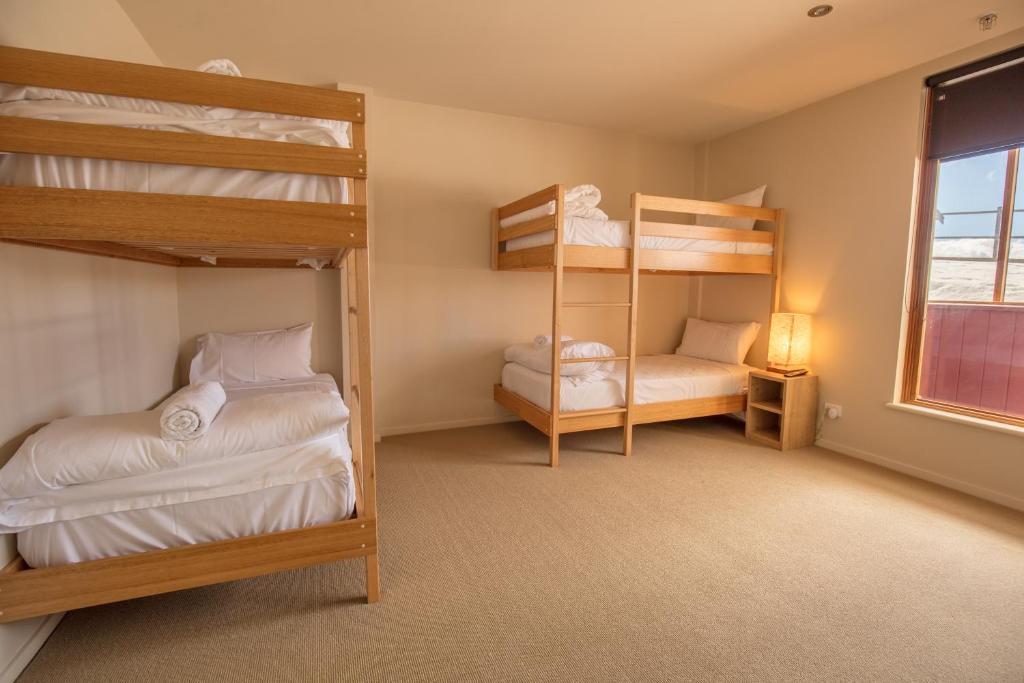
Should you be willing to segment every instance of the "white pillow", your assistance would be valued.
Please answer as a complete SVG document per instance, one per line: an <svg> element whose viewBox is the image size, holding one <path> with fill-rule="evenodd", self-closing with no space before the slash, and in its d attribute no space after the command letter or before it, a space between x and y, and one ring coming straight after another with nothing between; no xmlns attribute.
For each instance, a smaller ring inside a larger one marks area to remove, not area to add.
<svg viewBox="0 0 1024 683"><path fill-rule="evenodd" d="M756 221L755 219L726 217L707 215L699 215L696 223L701 226L737 229L753 229ZM762 207L767 186L763 185L750 191L724 199L718 200L718 203L755 207Z"/></svg>
<svg viewBox="0 0 1024 683"><path fill-rule="evenodd" d="M514 362L539 372L551 375L552 350L550 345L516 344L505 349L505 358L506 362ZM614 349L607 345L594 341L573 341L563 341L561 355L562 359L604 357L615 355ZM588 375L592 373L610 373L614 367L614 361L605 361L601 362L569 363L561 365L560 375L568 377Z"/></svg>
<svg viewBox="0 0 1024 683"><path fill-rule="evenodd" d="M742 364L761 327L760 323L754 322L725 323L705 321L696 318L688 318L681 344L676 350L676 354L737 365Z"/></svg>
<svg viewBox="0 0 1024 683"><path fill-rule="evenodd" d="M197 353L190 365L190 382L208 381L229 382L253 382L308 377L314 375L311 365L312 322L286 329L235 333L208 333L197 338Z"/></svg>

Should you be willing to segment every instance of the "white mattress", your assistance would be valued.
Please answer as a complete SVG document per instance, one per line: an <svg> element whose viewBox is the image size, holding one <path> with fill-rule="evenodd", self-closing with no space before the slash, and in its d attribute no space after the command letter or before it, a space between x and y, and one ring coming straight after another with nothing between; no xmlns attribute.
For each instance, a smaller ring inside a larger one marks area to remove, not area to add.
<svg viewBox="0 0 1024 683"><path fill-rule="evenodd" d="M613 247L630 247L629 221L607 220L567 216L564 220L565 243L575 245ZM770 255L774 252L771 244L746 242L738 242L651 236L642 236L640 240L640 248L710 253ZM554 243L554 231L547 231L506 241L508 252Z"/></svg>
<svg viewBox="0 0 1024 683"><path fill-rule="evenodd" d="M112 513L37 526L18 534L18 550L30 567L46 567L284 530L307 527L349 518L354 508L354 491L350 463L344 472L291 485L270 488L239 495L153 508Z"/></svg>
<svg viewBox="0 0 1024 683"><path fill-rule="evenodd" d="M0 185L88 189L338 203L347 203L348 183L337 177L190 166L9 153L0 155ZM199 133L223 136L351 148L346 122L173 103L7 84L0 83L0 115Z"/></svg>
<svg viewBox="0 0 1024 683"><path fill-rule="evenodd" d="M635 383L635 402L643 404L746 393L750 366L735 365L671 354L642 356L637 359ZM607 379L575 385L563 380L560 384L560 410L565 412L625 406L625 362L620 361ZM506 389L545 409L550 409L550 376L514 363L508 363L503 367L501 384Z"/></svg>
<svg viewBox="0 0 1024 683"><path fill-rule="evenodd" d="M350 450L345 430L307 443L259 451L247 456L65 488L51 496L34 496L21 515L27 528L18 534L18 549L31 567L49 566L312 525L349 518L355 506L355 492ZM230 401L262 394L301 391L338 392L332 376L323 374L307 378L225 386ZM33 516L46 519L46 523L30 524Z"/></svg>

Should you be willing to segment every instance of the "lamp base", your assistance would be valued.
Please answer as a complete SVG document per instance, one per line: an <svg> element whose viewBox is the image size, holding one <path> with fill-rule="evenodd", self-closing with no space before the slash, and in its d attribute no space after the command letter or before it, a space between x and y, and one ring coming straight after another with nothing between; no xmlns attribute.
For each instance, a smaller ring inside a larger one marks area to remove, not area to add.
<svg viewBox="0 0 1024 683"><path fill-rule="evenodd" d="M780 374L786 377L795 377L805 375L810 371L806 368L781 368L768 366L767 371Z"/></svg>

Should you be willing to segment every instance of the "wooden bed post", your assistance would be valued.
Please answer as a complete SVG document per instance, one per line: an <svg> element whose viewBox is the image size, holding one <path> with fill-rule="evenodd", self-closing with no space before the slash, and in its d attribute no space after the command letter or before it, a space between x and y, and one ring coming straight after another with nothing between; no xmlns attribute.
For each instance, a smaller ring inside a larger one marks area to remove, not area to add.
<svg viewBox="0 0 1024 683"><path fill-rule="evenodd" d="M625 394L625 406L623 452L626 457L631 456L633 438L633 412L635 396L635 382L638 296L639 278L640 246L641 193L632 193L631 198L631 207L630 234L631 240L629 286L629 311L627 345L627 364Z"/></svg>
<svg viewBox="0 0 1024 683"><path fill-rule="evenodd" d="M773 250L772 285L771 302L771 313L777 313L780 309L781 283L785 216L785 209L776 209L775 230Z"/></svg>
<svg viewBox="0 0 1024 683"><path fill-rule="evenodd" d="M500 246L499 239L500 223L499 208L493 208L491 214L491 266L492 270L499 270L499 258Z"/></svg>
<svg viewBox="0 0 1024 683"><path fill-rule="evenodd" d="M564 268L564 186L558 183L556 190L553 284L552 331L552 353L550 429L550 448L549 465L556 468L559 463L559 444L560 382L562 360L561 355L561 317Z"/></svg>
<svg viewBox="0 0 1024 683"><path fill-rule="evenodd" d="M349 351L346 382L349 398L350 418L349 431L351 440L352 456L357 492L357 518L376 519L375 447L374 441L372 391L372 358L371 353L368 249L349 249L344 260L347 289L346 307ZM379 601L379 570L377 553L366 554L366 579L367 601L373 603Z"/></svg>
<svg viewBox="0 0 1024 683"><path fill-rule="evenodd" d="M351 348L354 334L355 348L350 350L350 374L355 379L353 393L357 397L358 414L353 417L359 423L358 432L361 454L361 481L363 510L359 511L360 517L376 520L375 439L373 405L372 355L369 248L370 238L368 229L367 234L367 247L349 250L354 254L349 261L350 296L355 300L355 319L349 318L349 336ZM380 597L378 553L374 552L366 555L365 564L367 603L376 603ZM368 206L367 178L363 177L353 178L353 204ZM366 149L366 123L351 122L352 146L359 149ZM356 367L351 367L353 360Z"/></svg>

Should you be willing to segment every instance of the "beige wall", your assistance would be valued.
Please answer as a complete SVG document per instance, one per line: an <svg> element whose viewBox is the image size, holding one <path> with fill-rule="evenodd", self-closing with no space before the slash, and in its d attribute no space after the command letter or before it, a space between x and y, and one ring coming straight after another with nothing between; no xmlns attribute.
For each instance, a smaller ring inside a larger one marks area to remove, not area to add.
<svg viewBox="0 0 1024 683"><path fill-rule="evenodd" d="M377 423L381 434L488 422L507 414L492 401L492 385L500 378L503 348L550 329L551 277L540 273L493 272L489 268L489 209L557 182L597 184L604 193L603 207L614 218L628 218L629 192L638 191L685 194L692 190L692 165L689 148L653 143L629 135L376 97L371 123L374 127L374 274ZM678 342L688 295L687 278L645 278L642 289L640 350L647 352L671 351ZM623 347L625 323L622 311L576 312L568 314L564 331L578 337L595 337ZM626 278L569 275L566 286L566 300L597 300L626 296Z"/></svg>
<svg viewBox="0 0 1024 683"><path fill-rule="evenodd" d="M824 445L1024 509L1024 439L896 411L885 406L892 400L897 369L905 273L920 130L922 81L926 75L1023 42L1024 30L846 93L703 145L696 152L699 186L712 199L768 183L767 204L788 208L781 309L814 314L813 368L821 375L821 397L844 405L844 418L824 423L821 438ZM751 318L765 311L761 304L769 294L766 280L704 277L698 304L704 316L725 319ZM754 360L763 360L763 345Z"/></svg>
<svg viewBox="0 0 1024 683"><path fill-rule="evenodd" d="M0 463L7 461L27 435L48 421L69 415L144 410L172 390L178 334L175 270L165 267L0 243L0 378ZM56 620L33 619L0 626L0 680L10 680L26 664ZM14 535L7 535L0 550L0 565L7 563L14 553Z"/></svg>
<svg viewBox="0 0 1024 683"><path fill-rule="evenodd" d="M229 269L181 268L176 270L178 286L178 316L180 327L180 381L187 384L188 366L194 353L196 336L210 331L231 332L281 328L308 322L314 322L313 353L313 369L319 372L330 372L340 381L342 375L340 309L341 304L339 270L315 272L305 269Z"/></svg>
<svg viewBox="0 0 1024 683"><path fill-rule="evenodd" d="M73 414L144 409L172 389L178 330L175 275L172 269L0 243L0 378L0 464L9 458L26 435L46 421ZM154 64L161 63L115 0L0 0L0 44ZM0 625L0 682L14 679L58 621L55 617ZM15 536L7 536L0 550L0 565L12 557Z"/></svg>
<svg viewBox="0 0 1024 683"><path fill-rule="evenodd" d="M116 0L0 0L0 43L10 46L157 65L162 63L148 43Z"/></svg>

